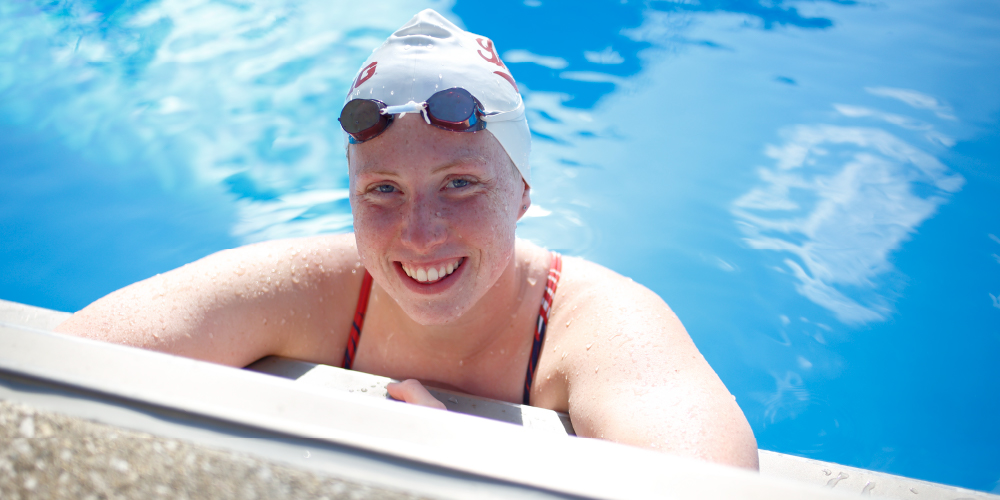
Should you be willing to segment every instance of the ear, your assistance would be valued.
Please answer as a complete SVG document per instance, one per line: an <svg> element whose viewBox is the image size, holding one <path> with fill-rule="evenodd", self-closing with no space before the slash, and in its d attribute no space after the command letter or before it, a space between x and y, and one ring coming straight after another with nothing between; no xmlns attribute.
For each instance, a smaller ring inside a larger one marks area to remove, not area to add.
<svg viewBox="0 0 1000 500"><path fill-rule="evenodd" d="M530 188L526 182L522 178L523 190L521 202L521 206L519 211L518 220L520 220L524 216L528 209L531 205L530 192Z"/></svg>

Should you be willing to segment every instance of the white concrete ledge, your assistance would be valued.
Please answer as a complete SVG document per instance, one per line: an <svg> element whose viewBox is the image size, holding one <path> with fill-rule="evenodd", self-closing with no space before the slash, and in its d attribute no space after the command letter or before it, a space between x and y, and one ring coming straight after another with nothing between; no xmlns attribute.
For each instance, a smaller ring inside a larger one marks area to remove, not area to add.
<svg viewBox="0 0 1000 500"><path fill-rule="evenodd" d="M390 399L385 386L394 380L388 378L326 365L317 364L273 356L269 356L250 365L245 369L293 380L300 384L331 390L351 393L381 399ZM575 434L568 414L539 408L473 396L449 390L427 387L430 393L445 404L449 411L510 423L563 436Z"/></svg>

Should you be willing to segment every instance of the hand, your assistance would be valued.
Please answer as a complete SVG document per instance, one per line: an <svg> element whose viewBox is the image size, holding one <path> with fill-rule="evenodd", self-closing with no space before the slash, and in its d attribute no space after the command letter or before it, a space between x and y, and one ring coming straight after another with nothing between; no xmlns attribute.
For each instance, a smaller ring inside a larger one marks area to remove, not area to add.
<svg viewBox="0 0 1000 500"><path fill-rule="evenodd" d="M395 382L387 384L387 390L391 398L413 404L439 409L446 410L446 406L432 395L429 392L420 382L414 379L410 379L400 382Z"/></svg>

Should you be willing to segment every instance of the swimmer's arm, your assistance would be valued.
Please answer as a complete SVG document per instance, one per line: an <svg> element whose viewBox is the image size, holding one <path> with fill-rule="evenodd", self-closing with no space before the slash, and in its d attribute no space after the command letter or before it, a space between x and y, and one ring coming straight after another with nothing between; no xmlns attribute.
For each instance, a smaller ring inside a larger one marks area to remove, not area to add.
<svg viewBox="0 0 1000 500"><path fill-rule="evenodd" d="M362 279L349 272L357 258L352 235L340 236L269 242L219 252L187 265L118 290L94 302L56 327L55 331L103 341L139 347L232 366L244 366L264 356L272 354L331 363L339 361L349 331L351 311Z"/></svg>
<svg viewBox="0 0 1000 500"><path fill-rule="evenodd" d="M601 267L606 276L600 276L601 286L565 299L559 321L568 322L571 313L575 331L561 335L569 353L561 368L568 381L568 409L577 434L753 469L758 469L756 442L749 424L735 400L697 349L681 323L663 300L647 289ZM574 259L566 265L598 266ZM590 276L598 275L600 270L587 270Z"/></svg>

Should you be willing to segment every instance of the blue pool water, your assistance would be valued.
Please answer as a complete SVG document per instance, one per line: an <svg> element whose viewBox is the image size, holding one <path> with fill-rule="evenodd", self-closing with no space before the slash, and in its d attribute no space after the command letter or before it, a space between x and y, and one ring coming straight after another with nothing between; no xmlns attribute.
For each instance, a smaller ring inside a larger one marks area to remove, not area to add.
<svg viewBox="0 0 1000 500"><path fill-rule="evenodd" d="M816 1L744 0L574 2L569 0L328 2L323 0L112 0L46 1L0 0L0 298L72 311L115 289L222 249L260 240L351 230L345 162L337 117L348 82L373 47L420 9L433 7L469 29L492 37L525 93L533 135L533 210L520 226L521 236L569 254L586 256L642 283L666 298L742 406L763 448L1000 493L1000 215L1000 3L969 0Z"/></svg>

